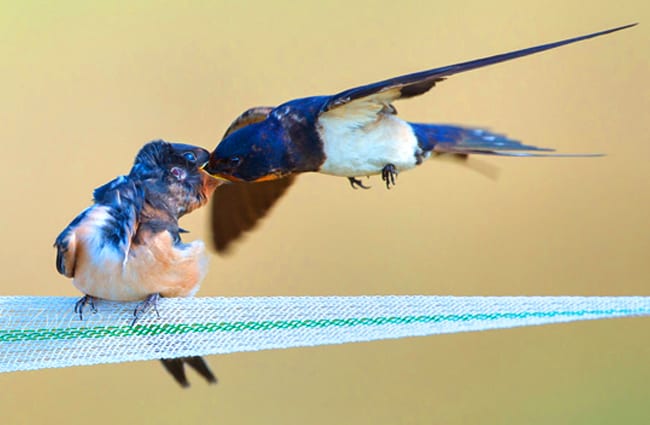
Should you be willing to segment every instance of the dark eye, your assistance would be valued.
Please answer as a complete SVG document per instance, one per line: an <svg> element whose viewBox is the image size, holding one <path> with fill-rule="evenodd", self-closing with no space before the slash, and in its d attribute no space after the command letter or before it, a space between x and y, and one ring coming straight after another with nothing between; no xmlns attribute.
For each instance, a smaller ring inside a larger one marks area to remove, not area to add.
<svg viewBox="0 0 650 425"><path fill-rule="evenodd" d="M189 151L183 153L183 157L188 161L193 163L196 162L196 157L194 153Z"/></svg>
<svg viewBox="0 0 650 425"><path fill-rule="evenodd" d="M237 156L233 156L229 158L229 160L230 166L234 167L238 166L241 162L241 157Z"/></svg>

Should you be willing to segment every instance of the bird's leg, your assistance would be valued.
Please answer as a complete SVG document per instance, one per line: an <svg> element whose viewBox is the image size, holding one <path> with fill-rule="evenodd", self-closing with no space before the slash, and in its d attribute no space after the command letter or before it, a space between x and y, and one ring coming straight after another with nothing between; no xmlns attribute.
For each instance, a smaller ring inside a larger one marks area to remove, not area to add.
<svg viewBox="0 0 650 425"><path fill-rule="evenodd" d="M364 185L363 182L355 177L348 177L348 179L353 189L357 189L357 187L359 187L363 189L369 189L372 187Z"/></svg>
<svg viewBox="0 0 650 425"><path fill-rule="evenodd" d="M160 298L160 293L156 293L148 296L144 301L137 305L133 312L134 318L130 326L134 326L138 319L152 307L156 313L157 316L160 317L157 307L157 304Z"/></svg>
<svg viewBox="0 0 650 425"><path fill-rule="evenodd" d="M395 165L389 163L389 164L385 165L383 169L382 170L382 179L386 184L387 189L390 189L391 183L394 187L395 185L395 178L398 174L398 170L396 169Z"/></svg>
<svg viewBox="0 0 650 425"><path fill-rule="evenodd" d="M93 313L97 312L94 302L94 297L89 295L85 295L79 299L75 304L74 309L74 313L79 314L80 320L83 320L83 312L85 305L89 304Z"/></svg>

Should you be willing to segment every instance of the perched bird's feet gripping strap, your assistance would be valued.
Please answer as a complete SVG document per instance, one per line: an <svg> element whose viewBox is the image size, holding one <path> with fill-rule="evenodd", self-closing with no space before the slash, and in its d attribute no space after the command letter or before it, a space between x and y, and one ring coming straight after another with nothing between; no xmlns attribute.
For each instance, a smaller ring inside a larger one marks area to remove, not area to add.
<svg viewBox="0 0 650 425"><path fill-rule="evenodd" d="M89 295L85 295L79 299L75 304L74 309L75 314L79 315L80 320L83 320L83 311L86 305L90 305L92 313L98 313L94 303L94 297Z"/></svg>
<svg viewBox="0 0 650 425"><path fill-rule="evenodd" d="M138 319L144 314L151 308L153 308L157 316L160 317L157 307L158 302L160 298L160 294L156 293L150 295L142 302L135 307L133 314L134 318L130 326L134 326Z"/></svg>

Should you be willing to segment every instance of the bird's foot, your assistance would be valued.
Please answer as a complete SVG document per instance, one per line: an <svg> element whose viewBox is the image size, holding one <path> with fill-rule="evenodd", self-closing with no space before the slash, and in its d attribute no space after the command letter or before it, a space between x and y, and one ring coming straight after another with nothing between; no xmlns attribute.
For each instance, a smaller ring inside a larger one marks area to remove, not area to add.
<svg viewBox="0 0 650 425"><path fill-rule="evenodd" d="M390 188L391 185L395 186L395 179L398 174L398 170L396 169L395 165L391 164L388 164L383 167L381 175L382 175L382 179L386 184L387 189L391 189Z"/></svg>
<svg viewBox="0 0 650 425"><path fill-rule="evenodd" d="M158 302L160 298L160 294L156 293L150 295L142 302L138 304L134 310L133 314L134 318L130 326L134 326L138 319L144 314L151 308L153 308L157 316L160 317L157 307Z"/></svg>
<svg viewBox="0 0 650 425"><path fill-rule="evenodd" d="M357 187L359 187L363 189L369 189L372 187L364 185L362 181L361 180L354 177L348 177L348 179L353 189L357 189Z"/></svg>
<svg viewBox="0 0 650 425"><path fill-rule="evenodd" d="M75 304L74 309L74 313L79 315L80 320L83 320L83 311L86 305L90 305L92 313L98 313L94 303L94 297L89 295L85 295L79 299Z"/></svg>

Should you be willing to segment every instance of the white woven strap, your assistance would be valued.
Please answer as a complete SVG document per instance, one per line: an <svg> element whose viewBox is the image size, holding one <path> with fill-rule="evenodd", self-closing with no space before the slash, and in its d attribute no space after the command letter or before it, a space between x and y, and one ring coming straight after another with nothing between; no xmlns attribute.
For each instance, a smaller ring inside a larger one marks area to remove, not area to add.
<svg viewBox="0 0 650 425"><path fill-rule="evenodd" d="M544 324L581 320L650 315L650 297L461 297L439 296L362 296L358 297L271 297L162 299L158 306L160 318L151 310L132 327L134 303L96 302L96 314L87 305L83 320L72 312L77 299L60 297L0 297L0 372L202 355L342 343Z"/></svg>

